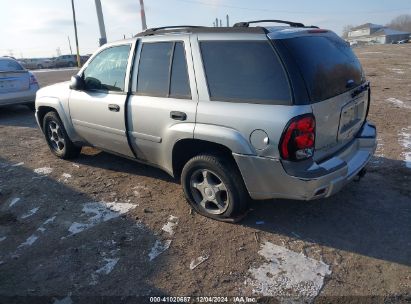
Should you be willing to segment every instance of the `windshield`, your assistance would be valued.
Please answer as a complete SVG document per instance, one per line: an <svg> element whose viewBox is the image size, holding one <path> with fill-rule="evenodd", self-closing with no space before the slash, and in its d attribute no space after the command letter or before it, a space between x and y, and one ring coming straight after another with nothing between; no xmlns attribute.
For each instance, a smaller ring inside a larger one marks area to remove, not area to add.
<svg viewBox="0 0 411 304"><path fill-rule="evenodd" d="M307 87L312 102L318 102L341 94L362 83L362 68L358 59L350 47L341 39L337 37L327 36L305 36L281 40L289 54L290 53L301 72Z"/></svg>
<svg viewBox="0 0 411 304"><path fill-rule="evenodd" d="M22 66L17 62L11 59L0 59L0 72L16 71L20 71L24 70Z"/></svg>

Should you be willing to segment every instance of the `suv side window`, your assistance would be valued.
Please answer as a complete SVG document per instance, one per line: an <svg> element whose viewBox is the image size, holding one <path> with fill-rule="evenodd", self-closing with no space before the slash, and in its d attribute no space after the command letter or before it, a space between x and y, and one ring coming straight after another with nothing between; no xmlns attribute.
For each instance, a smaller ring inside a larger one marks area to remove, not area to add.
<svg viewBox="0 0 411 304"><path fill-rule="evenodd" d="M243 102L269 104L291 104L292 100L289 83L286 74L278 57L274 50L268 41L201 41L200 45L202 56L210 97L211 100L222 101Z"/></svg>
<svg viewBox="0 0 411 304"><path fill-rule="evenodd" d="M125 79L128 60L131 46L129 45L122 45L118 46L114 46L106 49L97 54L88 65L83 74L86 86L86 90L124 91L125 85Z"/></svg>
<svg viewBox="0 0 411 304"><path fill-rule="evenodd" d="M156 42L154 43L143 43L140 58L137 82L137 92L143 95L163 97L184 98L191 98L186 59L184 49L184 44L181 42Z"/></svg>
<svg viewBox="0 0 411 304"><path fill-rule="evenodd" d="M175 45L172 66L171 70L170 91L170 97L179 98L191 98L191 94L188 75L187 65L185 53L184 46L182 42L177 42Z"/></svg>

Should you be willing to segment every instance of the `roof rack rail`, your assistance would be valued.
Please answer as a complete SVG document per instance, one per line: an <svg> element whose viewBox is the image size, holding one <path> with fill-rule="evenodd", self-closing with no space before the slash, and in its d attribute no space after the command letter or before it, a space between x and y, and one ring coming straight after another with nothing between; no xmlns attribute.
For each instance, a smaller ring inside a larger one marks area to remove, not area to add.
<svg viewBox="0 0 411 304"><path fill-rule="evenodd" d="M154 33L154 32L162 30L173 29L191 28L202 28L205 26L200 26L184 25L181 25L177 26L164 26L162 27L150 28L141 33L144 35L153 35Z"/></svg>
<svg viewBox="0 0 411 304"><path fill-rule="evenodd" d="M239 22L234 24L234 27L249 27L250 24L255 23L263 23L267 22L274 23L281 23L290 25L292 27L305 27L303 23L294 22L281 20L255 20L257 21Z"/></svg>

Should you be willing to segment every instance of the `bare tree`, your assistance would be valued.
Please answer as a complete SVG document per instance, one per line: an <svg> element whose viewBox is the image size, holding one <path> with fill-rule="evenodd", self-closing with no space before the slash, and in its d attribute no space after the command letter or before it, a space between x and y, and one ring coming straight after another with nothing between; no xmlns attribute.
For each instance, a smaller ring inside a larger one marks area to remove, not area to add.
<svg viewBox="0 0 411 304"><path fill-rule="evenodd" d="M404 14L396 17L388 24L387 23L387 27L398 30L402 31L411 32L411 15L409 14Z"/></svg>
<svg viewBox="0 0 411 304"><path fill-rule="evenodd" d="M346 25L343 27L342 36L344 38L348 38L348 33L355 27L352 25Z"/></svg>

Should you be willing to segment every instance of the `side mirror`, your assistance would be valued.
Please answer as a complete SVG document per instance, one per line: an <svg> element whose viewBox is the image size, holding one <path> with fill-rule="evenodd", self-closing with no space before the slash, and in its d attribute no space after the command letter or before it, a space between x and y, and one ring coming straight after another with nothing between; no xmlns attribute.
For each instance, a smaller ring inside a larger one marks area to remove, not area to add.
<svg viewBox="0 0 411 304"><path fill-rule="evenodd" d="M71 77L70 89L77 90L83 90L85 87L85 82L83 78L82 77L78 75L75 75Z"/></svg>

